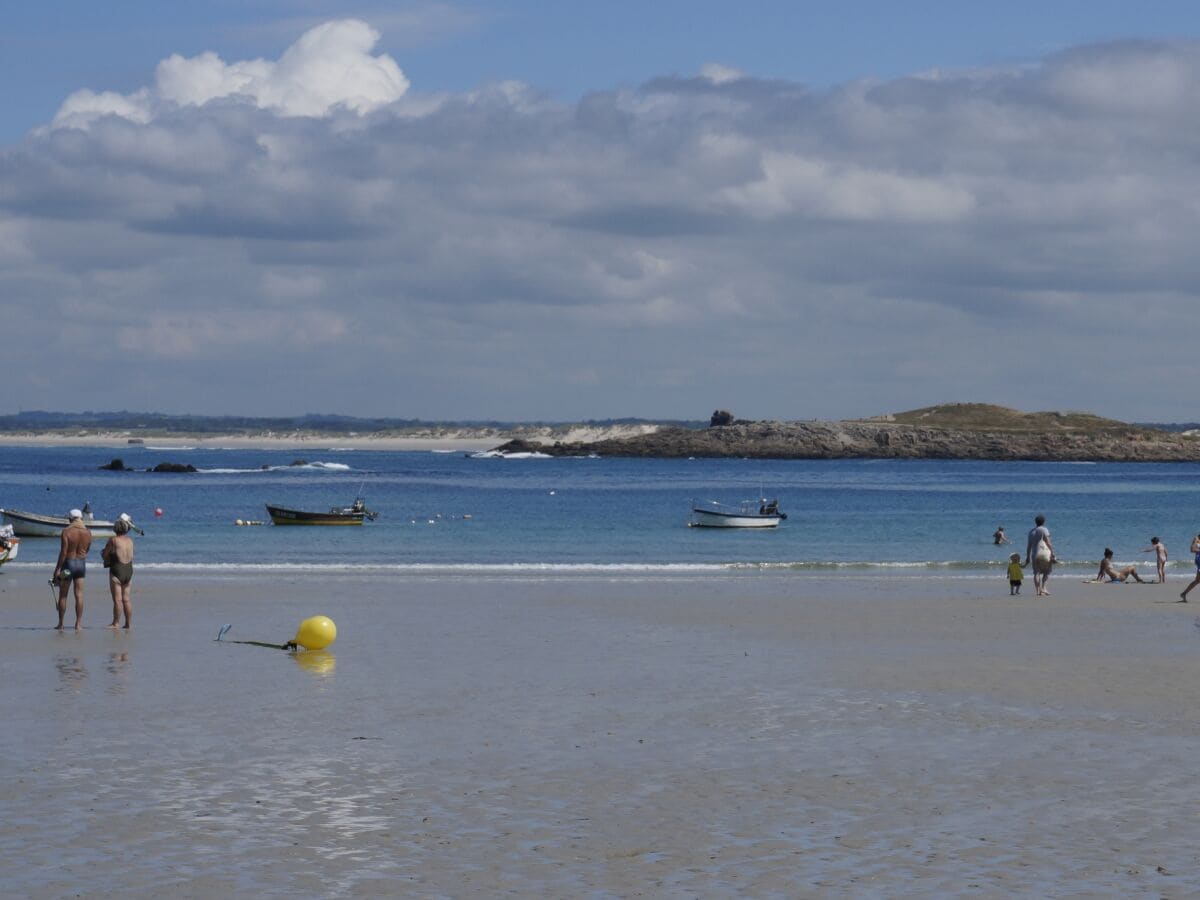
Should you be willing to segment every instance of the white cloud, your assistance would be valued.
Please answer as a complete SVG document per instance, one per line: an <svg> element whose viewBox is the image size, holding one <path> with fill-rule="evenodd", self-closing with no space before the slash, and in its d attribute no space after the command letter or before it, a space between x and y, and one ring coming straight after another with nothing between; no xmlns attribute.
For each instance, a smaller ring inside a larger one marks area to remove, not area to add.
<svg viewBox="0 0 1200 900"><path fill-rule="evenodd" d="M1200 70L1200 48L1192 44L1174 43L1131 42L1127 44L1091 47L1067 53L1048 68L1047 86L1050 94L1071 106L1082 110L1158 114L1171 110L1178 112L1196 112L1195 88Z"/></svg>
<svg viewBox="0 0 1200 900"><path fill-rule="evenodd" d="M958 220L970 212L974 205L971 193L942 178L935 178L834 163L828 160L813 160L790 154L766 153L762 158L763 178L753 183L728 190L725 196L751 215L769 217L790 215L863 221L885 221L938 223Z"/></svg>
<svg viewBox="0 0 1200 900"><path fill-rule="evenodd" d="M152 314L142 320L128 323L114 336L120 348L140 360L160 359L168 361L252 358L266 344L289 353L311 351L337 345L346 335L347 329L344 321L336 313L318 309L306 309L293 313L260 310L252 311L211 308L205 310L176 313L165 312Z"/></svg>
<svg viewBox="0 0 1200 900"><path fill-rule="evenodd" d="M32 260L33 255L27 241L25 230L20 224L14 221L6 221L0 216L0 262L14 263Z"/></svg>
<svg viewBox="0 0 1200 900"><path fill-rule="evenodd" d="M274 301L309 300L320 297L327 289L326 282L322 277L310 273L267 270L261 276L261 291L263 296Z"/></svg>
<svg viewBox="0 0 1200 900"><path fill-rule="evenodd" d="M700 71L701 76L714 84L725 84L739 80L745 77L745 73L738 69L714 62L703 64Z"/></svg>
<svg viewBox="0 0 1200 900"><path fill-rule="evenodd" d="M147 90L142 90L130 95L123 95L113 92L94 92L89 89L81 89L68 96L54 117L53 123L55 127L83 128L96 118L111 115L120 117L144 125L151 120L150 98Z"/></svg>
<svg viewBox="0 0 1200 900"><path fill-rule="evenodd" d="M352 19L324 23L307 31L275 61L257 60L227 63L210 51L191 58L173 55L158 64L154 86L129 95L83 90L70 96L55 116L55 127L83 128L100 116L114 115L139 123L149 123L163 105L198 106L226 98L240 99L282 116L323 117L339 106L363 115L402 98L409 88L408 80L394 60L386 55L370 55L380 35L364 22Z"/></svg>

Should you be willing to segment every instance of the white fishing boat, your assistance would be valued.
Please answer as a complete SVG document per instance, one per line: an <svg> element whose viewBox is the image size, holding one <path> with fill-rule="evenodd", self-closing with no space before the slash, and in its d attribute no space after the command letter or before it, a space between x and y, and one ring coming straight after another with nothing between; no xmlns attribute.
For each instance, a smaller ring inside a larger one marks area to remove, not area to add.
<svg viewBox="0 0 1200 900"><path fill-rule="evenodd" d="M694 527L751 528L770 528L778 526L788 516L779 509L778 500L771 498L761 498L753 500L747 500L734 504L725 504L715 501L703 503L692 502L689 526Z"/></svg>
<svg viewBox="0 0 1200 900"><path fill-rule="evenodd" d="M0 565L11 561L17 557L20 543L20 539L15 536L12 525L4 525L0 527Z"/></svg>
<svg viewBox="0 0 1200 900"><path fill-rule="evenodd" d="M17 536L28 537L57 537L69 523L68 517L64 515L59 516L47 515L12 509L0 509L0 516L5 524L10 525ZM84 514L83 521L94 536L114 536L113 522L94 518L89 511Z"/></svg>

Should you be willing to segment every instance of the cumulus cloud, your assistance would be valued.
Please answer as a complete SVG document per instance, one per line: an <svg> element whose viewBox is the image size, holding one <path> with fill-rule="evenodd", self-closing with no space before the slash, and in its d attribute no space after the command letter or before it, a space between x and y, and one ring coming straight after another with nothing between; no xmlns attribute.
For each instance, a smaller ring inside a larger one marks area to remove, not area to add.
<svg viewBox="0 0 1200 900"><path fill-rule="evenodd" d="M742 415L797 417L869 414L958 399L1000 402L1028 409L1084 407L1126 418L1186 418L1166 392L1146 392L1145 385L1194 380L1188 338L1200 274L1193 249L1200 170L1190 134L1200 96L1200 43L1146 42L1075 48L1021 69L929 73L890 81L855 81L824 91L708 65L698 78L658 78L632 89L594 91L571 104L514 81L436 97L411 90L396 61L373 53L379 36L362 22L343 21L311 29L276 60L224 61L212 53L163 60L150 86L128 95L80 92L65 100L55 122L0 155L0 291L14 306L13 372L35 371L44 355L102 365L110 351L137 360L160 395L194 411L287 412L287 395L269 393L264 366L305 397L303 409L435 417L703 416L720 401ZM53 383L28 382L24 405L103 405L107 396L55 399Z"/></svg>
<svg viewBox="0 0 1200 900"><path fill-rule="evenodd" d="M154 86L129 95L82 90L69 96L54 118L54 126L83 128L100 116L115 115L145 125L163 105L201 106L215 100L235 98L284 116L323 117L339 105L362 115L402 98L410 84L395 61L387 55L370 55L380 35L365 22L350 19L325 23L306 32L275 61L257 60L227 63L210 51L188 59L174 54L157 65Z"/></svg>
<svg viewBox="0 0 1200 900"><path fill-rule="evenodd" d="M53 119L56 126L70 126L83 127L94 119L109 115L117 116L131 121L143 124L149 122L151 117L149 92L143 89L131 95L124 95L107 91L97 93L86 88L73 93L65 100Z"/></svg>
<svg viewBox="0 0 1200 900"><path fill-rule="evenodd" d="M790 154L770 153L762 157L762 177L749 184L730 189L726 194L732 202L752 215L772 218L790 214L867 221L952 222L965 216L973 208L973 198L968 191L937 178L835 164L828 160L813 160Z"/></svg>
<svg viewBox="0 0 1200 900"><path fill-rule="evenodd" d="M735 81L745 77L745 73L735 68L718 63L710 62L702 66L700 75L715 84L723 84Z"/></svg>

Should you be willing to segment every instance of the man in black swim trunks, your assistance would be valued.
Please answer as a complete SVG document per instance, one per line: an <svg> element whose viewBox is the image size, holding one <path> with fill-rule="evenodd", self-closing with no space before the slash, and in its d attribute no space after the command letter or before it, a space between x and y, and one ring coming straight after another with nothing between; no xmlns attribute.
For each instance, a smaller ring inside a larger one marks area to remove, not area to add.
<svg viewBox="0 0 1200 900"><path fill-rule="evenodd" d="M58 585L59 592L56 606L58 615L57 630L63 630L68 590L73 586L75 601L75 630L80 631L84 600L84 581L86 574L86 556L91 547L92 535L83 522L82 511L73 508L68 514L69 524L60 534L60 550L56 563L52 581Z"/></svg>

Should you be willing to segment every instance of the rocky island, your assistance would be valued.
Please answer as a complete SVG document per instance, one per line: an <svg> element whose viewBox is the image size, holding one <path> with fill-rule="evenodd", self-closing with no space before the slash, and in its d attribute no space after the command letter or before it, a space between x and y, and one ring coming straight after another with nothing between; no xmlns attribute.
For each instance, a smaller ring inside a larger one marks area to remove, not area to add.
<svg viewBox="0 0 1200 900"><path fill-rule="evenodd" d="M518 438L494 448L500 453L537 452L558 456L598 455L603 456L677 458L698 457L733 457L789 459L841 459L846 458L1141 462L1179 462L1200 460L1200 437L1130 424L1085 413L1024 412L986 404L950 404L862 420L819 422L742 421L718 409L707 428L661 427L649 433L595 441L540 443Z"/></svg>

